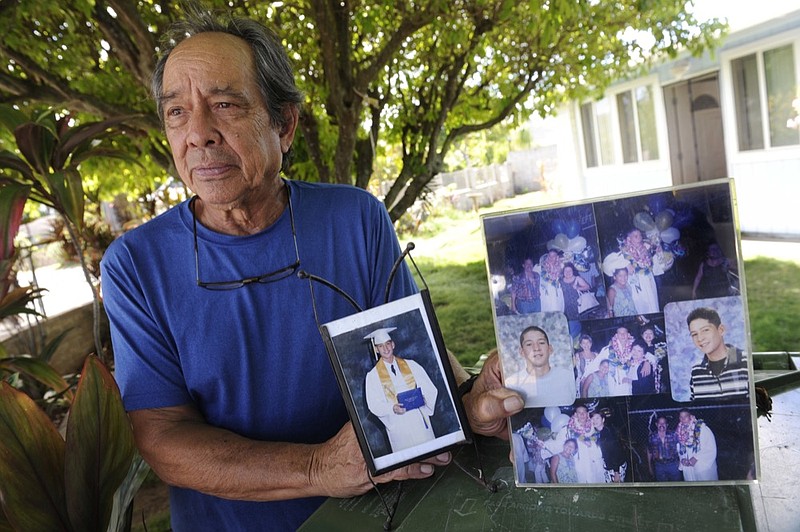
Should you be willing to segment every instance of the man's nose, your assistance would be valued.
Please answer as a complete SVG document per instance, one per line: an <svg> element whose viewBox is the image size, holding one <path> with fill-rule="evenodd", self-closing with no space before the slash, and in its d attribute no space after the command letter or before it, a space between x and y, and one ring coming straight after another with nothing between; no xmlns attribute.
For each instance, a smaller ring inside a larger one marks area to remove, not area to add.
<svg viewBox="0 0 800 532"><path fill-rule="evenodd" d="M212 112L208 109L204 107L199 107L190 116L188 125L189 129L187 137L187 143L194 147L205 147L220 144L221 138Z"/></svg>

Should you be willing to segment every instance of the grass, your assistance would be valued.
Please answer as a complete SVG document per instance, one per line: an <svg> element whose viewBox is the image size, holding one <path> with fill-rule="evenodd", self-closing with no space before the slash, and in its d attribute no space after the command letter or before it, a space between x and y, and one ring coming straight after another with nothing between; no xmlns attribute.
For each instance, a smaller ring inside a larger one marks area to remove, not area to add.
<svg viewBox="0 0 800 532"><path fill-rule="evenodd" d="M484 249L479 214L557 202L559 198L544 192L537 192L499 201L490 208L482 209L477 213L457 213L444 211L425 221L415 235L400 234L401 245L413 240L415 248L412 254L428 285L446 345L466 367L474 364L480 356L494 347L496 343L486 271ZM744 261L745 277L753 348L754 352L775 351L800 351L800 262L763 257L756 257Z"/></svg>
<svg viewBox="0 0 800 532"><path fill-rule="evenodd" d="M800 351L800 263L759 257L745 262L745 278L748 300L753 348L755 352L766 351Z"/></svg>

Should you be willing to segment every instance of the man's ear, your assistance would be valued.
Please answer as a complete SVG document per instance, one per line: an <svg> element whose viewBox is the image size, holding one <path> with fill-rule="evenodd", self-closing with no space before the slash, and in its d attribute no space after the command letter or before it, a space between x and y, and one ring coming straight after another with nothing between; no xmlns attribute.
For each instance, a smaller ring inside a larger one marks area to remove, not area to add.
<svg viewBox="0 0 800 532"><path fill-rule="evenodd" d="M278 131L280 139L282 153L287 153L291 147L294 139L299 119L299 108L295 105L286 104L282 112L283 124Z"/></svg>
<svg viewBox="0 0 800 532"><path fill-rule="evenodd" d="M726 331L724 324L720 324L720 325L718 328L719 334L723 337Z"/></svg>

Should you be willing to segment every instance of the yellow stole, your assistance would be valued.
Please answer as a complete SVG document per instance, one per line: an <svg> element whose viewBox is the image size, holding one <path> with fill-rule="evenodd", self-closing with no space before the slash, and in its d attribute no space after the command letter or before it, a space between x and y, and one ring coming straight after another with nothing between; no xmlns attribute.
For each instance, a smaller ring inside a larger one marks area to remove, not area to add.
<svg viewBox="0 0 800 532"><path fill-rule="evenodd" d="M379 378L384 392L388 400L395 404L397 403L396 393L388 369L381 359L376 366ZM395 361L406 384L410 389L417 388L416 383L408 363L403 359L395 356L394 361Z"/></svg>

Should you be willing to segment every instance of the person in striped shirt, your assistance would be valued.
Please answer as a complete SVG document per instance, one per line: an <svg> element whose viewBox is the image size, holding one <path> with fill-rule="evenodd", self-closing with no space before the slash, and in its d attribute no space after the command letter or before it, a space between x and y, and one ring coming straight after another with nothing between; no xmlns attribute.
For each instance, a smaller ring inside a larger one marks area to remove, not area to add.
<svg viewBox="0 0 800 532"><path fill-rule="evenodd" d="M692 367L690 384L691 400L711 398L747 398L749 391L749 377L747 355L731 344L726 344L724 340L725 328L717 311L707 307L700 307L691 311L687 317L687 323L691 337L694 343L704 354L702 362Z"/></svg>

